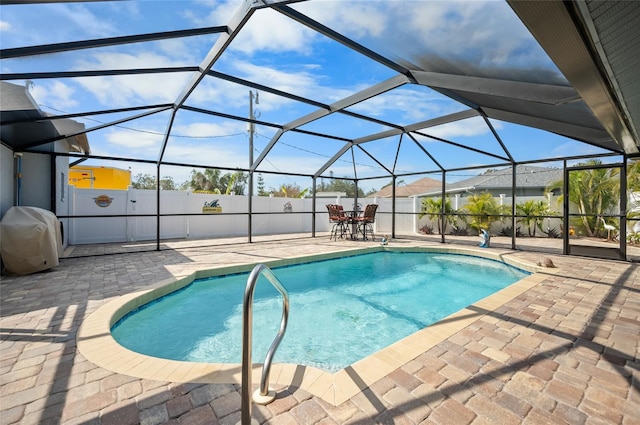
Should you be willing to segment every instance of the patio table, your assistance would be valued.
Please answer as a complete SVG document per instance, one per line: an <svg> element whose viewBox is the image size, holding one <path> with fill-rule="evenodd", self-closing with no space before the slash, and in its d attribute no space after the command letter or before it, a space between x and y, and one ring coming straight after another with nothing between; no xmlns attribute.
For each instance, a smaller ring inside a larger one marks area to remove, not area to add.
<svg viewBox="0 0 640 425"><path fill-rule="evenodd" d="M358 239L357 232L358 219L360 215L363 212L360 210L345 210L345 213L348 217L348 223L351 224L351 238L352 240L356 240Z"/></svg>

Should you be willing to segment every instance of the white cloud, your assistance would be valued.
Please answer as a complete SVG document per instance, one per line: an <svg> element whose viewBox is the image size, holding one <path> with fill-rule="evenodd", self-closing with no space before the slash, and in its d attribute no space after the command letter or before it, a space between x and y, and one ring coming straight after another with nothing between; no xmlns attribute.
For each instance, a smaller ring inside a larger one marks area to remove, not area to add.
<svg viewBox="0 0 640 425"><path fill-rule="evenodd" d="M133 132L131 130L114 128L105 135L105 138L110 144L126 148L131 151L144 150L150 150L157 156L163 137L160 131L148 132L139 131Z"/></svg>
<svg viewBox="0 0 640 425"><path fill-rule="evenodd" d="M182 136L203 138L214 137L227 136L246 132L246 124L241 122L231 121L225 121L219 124L206 122L196 122L185 125L177 125L173 127L172 134Z"/></svg>
<svg viewBox="0 0 640 425"><path fill-rule="evenodd" d="M290 6L309 14L312 18L370 48L426 68L437 66L442 58L447 58L448 68L476 66L493 68L507 66L525 69L530 67L553 66L544 53L536 44L524 26L504 1L416 1L358 2L324 1L304 2ZM464 68L453 71L463 72Z"/></svg>
<svg viewBox="0 0 640 425"><path fill-rule="evenodd" d="M92 93L102 104L110 108L125 106L140 103L145 104L159 102L163 103L175 101L190 76L182 73L169 76L165 74L131 75L84 78L78 78L77 82ZM136 55L121 53L103 53L87 59L78 65L84 69L114 69L164 67L184 65L180 63L175 63L165 56L150 52L143 52Z"/></svg>
<svg viewBox="0 0 640 425"><path fill-rule="evenodd" d="M166 150L164 160L171 162L179 162L189 164L199 164L211 167L248 167L248 143L230 143L227 141L215 141L207 140L203 141L191 139L180 139L179 141L174 139L169 142Z"/></svg>
<svg viewBox="0 0 640 425"><path fill-rule="evenodd" d="M118 33L116 27L107 17L97 15L84 5L79 3L58 3L54 4L47 4L27 5L18 9L14 9L11 14L3 10L3 15L10 18L17 35L21 40L20 45L43 44L112 36ZM52 31L42 30L48 28L56 28Z"/></svg>
<svg viewBox="0 0 640 425"><path fill-rule="evenodd" d="M307 72L306 68L293 71L283 70L272 67L254 64L250 62L241 60L233 60L230 65L234 70L233 74L244 79L261 83L282 91L313 99L320 93L330 99L337 100L353 93L349 91L320 85L319 81L320 77ZM249 88L213 78L205 78L190 97L189 103L195 103L204 107L218 110L223 108L226 113L236 108L246 111L248 103L248 94ZM287 105L296 103L287 98L271 94L267 92L259 92L259 106L255 107L263 112L276 111Z"/></svg>
<svg viewBox="0 0 640 425"><path fill-rule="evenodd" d="M184 16L200 26L214 25L225 25L229 22L233 15L241 4L241 2L233 0L211 2L210 0L202 0L195 2L211 9L209 13L203 16L194 14L191 10L184 11Z"/></svg>
<svg viewBox="0 0 640 425"><path fill-rule="evenodd" d="M43 107L49 107L64 111L72 109L79 104L78 100L75 98L76 90L71 86L58 81L49 82L45 81L40 81L35 83L30 92L39 105Z"/></svg>
<svg viewBox="0 0 640 425"><path fill-rule="evenodd" d="M230 47L233 51L237 50L247 54L252 54L256 52L279 52L294 51L303 54L311 54L311 40L316 37L316 33L292 20L270 9L263 9L255 12L237 37L232 42Z"/></svg>
<svg viewBox="0 0 640 425"><path fill-rule="evenodd" d="M188 41L184 38L161 40L157 42L159 52L156 56L160 58L159 54L166 55L167 58L171 58L170 63L181 63L185 65L199 65L203 58L201 57L195 57L192 53L193 50Z"/></svg>
<svg viewBox="0 0 640 425"><path fill-rule="evenodd" d="M562 157L569 156L590 155L594 155L601 154L604 150L597 148L597 147L574 141L567 141L567 142L556 144L548 155L550 157Z"/></svg>
<svg viewBox="0 0 640 425"><path fill-rule="evenodd" d="M303 174L313 174L316 172L326 163L328 159L315 156L307 156L303 159L299 156L293 155L271 154L270 153L260 165L259 170L263 170L281 172L289 172ZM348 166L344 166L340 171L350 170ZM351 173L353 173L353 167L351 167ZM342 175L337 173L336 172L335 176ZM331 168L335 171L335 166Z"/></svg>
<svg viewBox="0 0 640 425"><path fill-rule="evenodd" d="M0 31L10 31L11 29L11 25L9 22L2 20L0 22Z"/></svg>
<svg viewBox="0 0 640 425"><path fill-rule="evenodd" d="M371 116L385 118L389 121L399 121L403 123L411 123L429 119L459 111L466 108L455 101L433 92L429 89L423 88L416 88L412 86L405 86L393 90L368 100L351 108L355 111Z"/></svg>
<svg viewBox="0 0 640 425"><path fill-rule="evenodd" d="M347 30L349 35L356 38L368 37L380 37L390 26L389 15L383 6L385 2L379 2L365 1L361 2L353 1L349 2L339 1L315 1L313 2L304 2L292 5L293 8L301 11L307 14L315 20L329 27L334 30L343 31ZM410 2L403 1L401 7L406 7Z"/></svg>
<svg viewBox="0 0 640 425"><path fill-rule="evenodd" d="M56 29L60 28L65 25L70 27L73 30L81 30L83 34L87 34L98 37L103 37L112 35L116 33L116 28L108 20L96 15L88 9L85 5L79 4L62 4L57 6L60 8L54 12L63 22L56 21Z"/></svg>
<svg viewBox="0 0 640 425"><path fill-rule="evenodd" d="M524 26L505 2L485 1L443 2L409 2L405 5L395 4L398 15L394 18L395 23L403 22L406 27L401 33L411 35L414 39L414 45L421 47L423 54L434 54L441 57L456 58L463 60L472 60L476 66L487 67L497 67L512 66L525 67L544 63L544 52L532 43L532 38Z"/></svg>
<svg viewBox="0 0 640 425"><path fill-rule="evenodd" d="M460 137L472 137L490 133L490 131L483 119L466 119L468 120L457 121L445 124L435 127L427 128L420 131L436 137L438 137L445 139L454 140Z"/></svg>
<svg viewBox="0 0 640 425"><path fill-rule="evenodd" d="M235 39L231 43L230 50L250 54L257 52L274 52L293 51L307 54L311 54L309 38L316 36L314 32L277 12L268 8L256 10ZM213 5L210 13L203 18L191 12L185 12L184 16L199 25L225 25L229 23L230 19L242 3L235 1L224 1L222 2L203 2L204 5Z"/></svg>
<svg viewBox="0 0 640 425"><path fill-rule="evenodd" d="M248 80L269 82L271 87L290 93L294 93L301 96L310 96L318 91L317 77L305 71L293 72L283 71L272 67L258 66L246 61L236 61L234 65L241 75Z"/></svg>
<svg viewBox="0 0 640 425"><path fill-rule="evenodd" d="M139 68L148 68L193 65L191 61L177 60L172 56L164 55L146 50L139 50L129 53L97 53L78 62L78 65L84 69L116 69Z"/></svg>

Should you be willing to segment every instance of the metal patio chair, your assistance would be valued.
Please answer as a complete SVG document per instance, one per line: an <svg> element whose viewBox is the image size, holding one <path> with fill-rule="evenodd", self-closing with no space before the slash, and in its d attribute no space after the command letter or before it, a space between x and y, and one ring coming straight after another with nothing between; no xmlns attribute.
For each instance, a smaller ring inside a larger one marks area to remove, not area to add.
<svg viewBox="0 0 640 425"><path fill-rule="evenodd" d="M358 217L358 221L357 232L362 234L364 241L368 239L367 233L371 235L371 239L375 241L375 237L374 232L373 225L375 222L375 217L378 205L379 204L367 204L362 215Z"/></svg>
<svg viewBox="0 0 640 425"><path fill-rule="evenodd" d="M338 236L342 239L348 234L351 234L348 224L349 218L344 212L339 205L331 204L327 204L328 213L330 223L333 224L331 231L330 238L337 240Z"/></svg>

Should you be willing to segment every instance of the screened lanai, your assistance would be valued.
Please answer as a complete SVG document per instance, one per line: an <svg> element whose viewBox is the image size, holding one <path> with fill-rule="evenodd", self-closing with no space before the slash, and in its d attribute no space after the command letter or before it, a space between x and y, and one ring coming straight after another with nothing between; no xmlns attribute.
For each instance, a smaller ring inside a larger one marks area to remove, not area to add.
<svg viewBox="0 0 640 425"><path fill-rule="evenodd" d="M11 152L51 157L49 208L68 224L77 221L139 219L157 244L176 235L163 231L174 218L191 217L223 228L215 220L230 219L248 240L264 231L261 223L267 216L276 221L288 212L263 204L259 198L281 193L280 188L301 188L310 203L296 205L292 212L304 222L295 232L313 237L327 229L322 192L337 180L354 186L348 204L380 203L380 230L396 237L419 234L426 215L433 229L450 221L456 229L478 217L471 209L446 210L446 202L457 182L497 172L507 176L501 186L492 188L504 208L494 214L503 226L495 229L512 249L519 247L526 232L521 220L532 218L517 207L522 200L545 202L548 208L532 214L561 252L627 258L627 237L633 226L635 176L632 171L639 144L640 90L634 71L637 67L639 4L635 2L439 1L306 1L199 2L169 1L110 2L2 1L3 33L0 52L3 87L1 140ZM68 208L69 195L63 196L69 167L81 165L127 169L133 177L151 175L157 185L145 211L135 199L129 199L128 209L101 214ZM166 178L179 185L208 170L238 177L243 185L230 185L243 200L224 200L234 208L204 217L200 209L171 209L161 202L171 194L160 185ZM570 182L582 173L603 173L603 180L616 180L609 193L617 199L607 209L585 211L572 207ZM596 253L582 246L567 230L586 219L587 236L603 240L604 224L615 225L617 237ZM416 193L408 208L401 207L395 188L426 177L442 184L440 193ZM526 192L537 174L557 169L560 179L535 183L537 192ZM426 197L441 199L439 215L426 214L421 202ZM444 242L455 235L441 230L424 235ZM389 184L393 189L388 201L372 195ZM483 192L470 188L462 196L479 196ZM55 148L60 141L67 141L67 149Z"/></svg>

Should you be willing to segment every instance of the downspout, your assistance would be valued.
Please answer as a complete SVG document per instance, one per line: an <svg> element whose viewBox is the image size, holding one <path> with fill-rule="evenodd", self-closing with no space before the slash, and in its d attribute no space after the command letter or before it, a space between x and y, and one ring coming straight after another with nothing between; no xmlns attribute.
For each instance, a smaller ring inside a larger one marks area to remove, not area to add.
<svg viewBox="0 0 640 425"><path fill-rule="evenodd" d="M56 160L57 156L55 154L55 147L54 150L54 154L49 157L50 159L50 211L57 215L57 209L56 205L57 205L56 199L57 193L56 187L57 177L57 165ZM63 184L63 182L60 183Z"/></svg>
<svg viewBox="0 0 640 425"><path fill-rule="evenodd" d="M15 165L16 170L15 179L15 206L21 206L22 202L22 163L23 153L14 153Z"/></svg>

